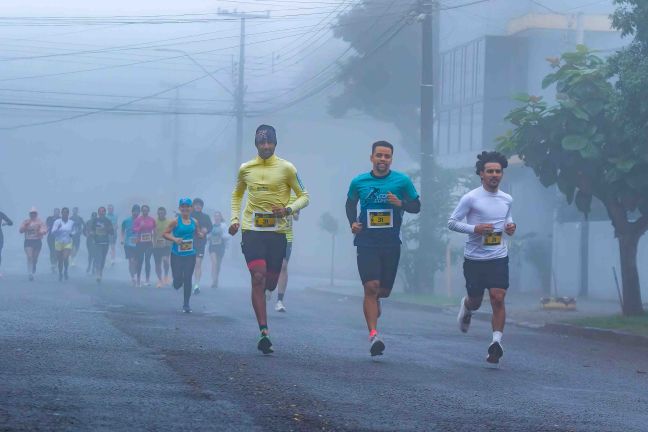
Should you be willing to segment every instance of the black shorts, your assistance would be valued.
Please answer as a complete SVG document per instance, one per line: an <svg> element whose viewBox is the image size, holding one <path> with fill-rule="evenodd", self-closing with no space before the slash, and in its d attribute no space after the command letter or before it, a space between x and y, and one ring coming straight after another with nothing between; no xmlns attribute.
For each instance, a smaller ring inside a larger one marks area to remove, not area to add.
<svg viewBox="0 0 648 432"><path fill-rule="evenodd" d="M285 261L286 259L287 263L290 259L292 251L292 247L293 243L292 242L288 242L287 241Z"/></svg>
<svg viewBox="0 0 648 432"><path fill-rule="evenodd" d="M206 246L207 241L205 239L195 238L194 241L194 248L196 252L196 256L200 258L204 257Z"/></svg>
<svg viewBox="0 0 648 432"><path fill-rule="evenodd" d="M35 253L39 254L42 248L42 240L38 239L25 239L24 242L24 248L32 248Z"/></svg>
<svg viewBox="0 0 648 432"><path fill-rule="evenodd" d="M249 231L243 231L241 245L247 264L250 269L261 263L265 264L268 275L277 276L280 274L284 258L285 258L287 242L285 234L275 232Z"/></svg>
<svg viewBox="0 0 648 432"><path fill-rule="evenodd" d="M128 259L132 259L137 257L137 249L136 247L130 246L125 245L124 248L125 254L125 258Z"/></svg>
<svg viewBox="0 0 648 432"><path fill-rule="evenodd" d="M508 257L482 261L465 258L463 266L467 292L470 297L482 297L486 289L495 288L508 289L509 285L509 261Z"/></svg>
<svg viewBox="0 0 648 432"><path fill-rule="evenodd" d="M357 247L357 262L359 274L363 284L370 281L380 281L380 288L391 291L395 282L400 258L401 248L399 244L398 246L376 247Z"/></svg>

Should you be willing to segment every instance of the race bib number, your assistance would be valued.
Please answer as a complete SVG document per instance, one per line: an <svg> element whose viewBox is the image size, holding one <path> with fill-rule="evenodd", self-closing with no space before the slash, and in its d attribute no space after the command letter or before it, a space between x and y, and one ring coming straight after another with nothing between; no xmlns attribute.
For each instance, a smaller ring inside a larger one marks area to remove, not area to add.
<svg viewBox="0 0 648 432"><path fill-rule="evenodd" d="M393 209L368 209L367 212L367 221L368 227L372 229L381 228L393 228Z"/></svg>
<svg viewBox="0 0 648 432"><path fill-rule="evenodd" d="M103 237L103 236L107 235L107 230L103 227L101 227L97 226L95 232L96 236L99 236Z"/></svg>
<svg viewBox="0 0 648 432"><path fill-rule="evenodd" d="M34 228L29 228L27 231L27 239L33 240L34 239L38 239L38 229Z"/></svg>
<svg viewBox="0 0 648 432"><path fill-rule="evenodd" d="M140 235L140 242L152 242L152 233L143 233L141 234Z"/></svg>
<svg viewBox="0 0 648 432"><path fill-rule="evenodd" d="M502 244L502 232L492 232L494 233L489 233L485 234L483 238L484 238L483 245L486 246L498 246Z"/></svg>
<svg viewBox="0 0 648 432"><path fill-rule="evenodd" d="M253 223L255 230L266 231L275 231L277 228L277 217L272 213L256 213L256 211L253 215Z"/></svg>
<svg viewBox="0 0 648 432"><path fill-rule="evenodd" d="M178 247L179 251L182 252L189 252L193 251L194 248L193 243L193 239L189 239L187 240L183 240L179 246Z"/></svg>

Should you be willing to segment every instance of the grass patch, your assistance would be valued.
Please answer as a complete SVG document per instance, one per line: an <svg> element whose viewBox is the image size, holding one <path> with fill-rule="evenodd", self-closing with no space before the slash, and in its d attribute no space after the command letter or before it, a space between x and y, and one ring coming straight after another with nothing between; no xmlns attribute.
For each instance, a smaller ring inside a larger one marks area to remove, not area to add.
<svg viewBox="0 0 648 432"><path fill-rule="evenodd" d="M406 303L410 303L431 306L453 306L458 304L460 299L459 297L451 297L429 293L393 293L390 297L390 299Z"/></svg>
<svg viewBox="0 0 648 432"><path fill-rule="evenodd" d="M619 315L595 317L587 317L564 321L567 323L582 326L593 327L605 329L616 330L627 332L644 336L648 336L648 313L641 316L632 316L628 317Z"/></svg>

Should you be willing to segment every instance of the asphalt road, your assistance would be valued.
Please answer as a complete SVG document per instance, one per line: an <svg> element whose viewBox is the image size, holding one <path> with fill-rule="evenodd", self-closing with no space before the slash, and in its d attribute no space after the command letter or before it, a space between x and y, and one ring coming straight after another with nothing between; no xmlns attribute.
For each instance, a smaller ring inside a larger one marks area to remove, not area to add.
<svg viewBox="0 0 648 432"><path fill-rule="evenodd" d="M207 289L192 299L193 314L180 314L181 294L171 289L132 288L124 281L107 281L99 286L76 270L68 283L58 283L49 274L32 283L14 274L0 280L0 430L87 430L342 431L648 431L648 349L509 327L504 336L505 357L498 369L484 362L491 332L487 323L475 320L468 336L459 333L453 316L384 302L381 328L388 350L377 361L370 358L360 299L294 288L286 297L287 314L270 313L270 329L276 353L266 357L256 352L257 329L244 279L238 276L217 290Z"/></svg>

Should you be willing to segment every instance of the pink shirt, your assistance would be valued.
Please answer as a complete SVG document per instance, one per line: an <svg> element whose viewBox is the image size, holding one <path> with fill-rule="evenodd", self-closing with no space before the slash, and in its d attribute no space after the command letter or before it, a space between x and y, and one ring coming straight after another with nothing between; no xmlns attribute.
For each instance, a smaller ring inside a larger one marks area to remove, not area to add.
<svg viewBox="0 0 648 432"><path fill-rule="evenodd" d="M150 216L138 216L133 223L133 232L138 234L138 240L141 242L152 242L153 238L153 232L155 231L156 225L155 219Z"/></svg>

